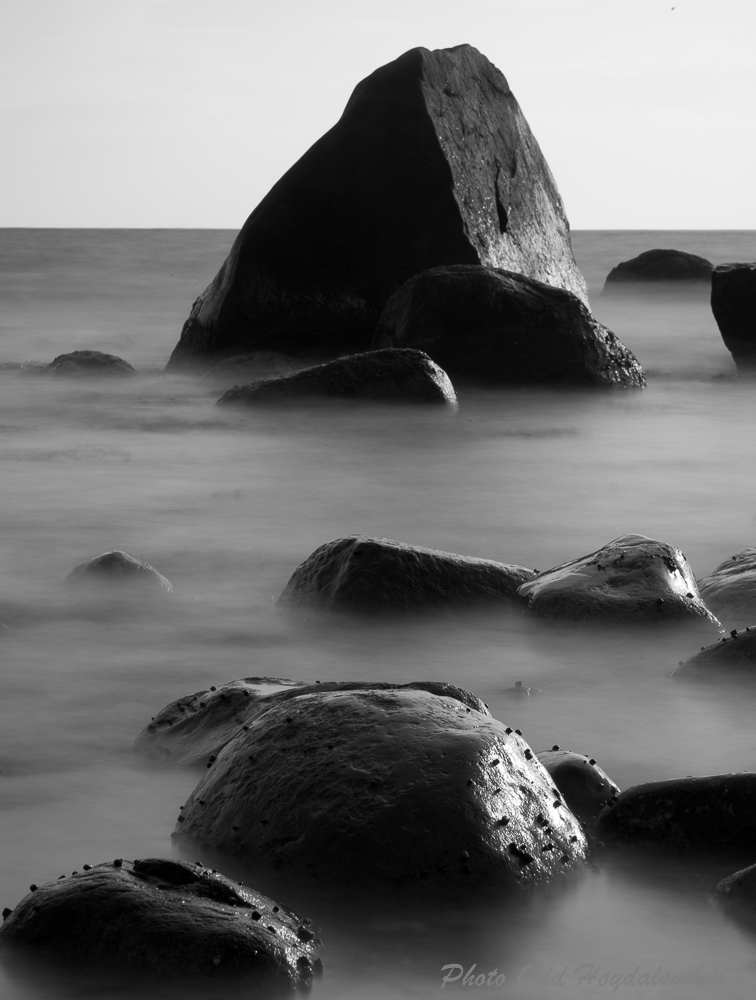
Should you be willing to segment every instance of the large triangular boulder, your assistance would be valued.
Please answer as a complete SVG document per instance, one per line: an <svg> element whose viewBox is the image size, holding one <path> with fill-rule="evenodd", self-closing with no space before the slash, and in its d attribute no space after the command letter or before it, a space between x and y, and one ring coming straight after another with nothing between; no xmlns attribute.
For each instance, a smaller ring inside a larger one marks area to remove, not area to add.
<svg viewBox="0 0 756 1000"><path fill-rule="evenodd" d="M443 264L479 264L507 269L567 289L586 301L586 285L572 254L567 219L550 170L502 73L472 46L464 45L442 50L413 49L371 74L356 87L340 120L289 169L247 219L219 273L195 303L168 365L174 369L253 350L271 350L315 358L367 348L386 300L403 282L418 272Z"/></svg>

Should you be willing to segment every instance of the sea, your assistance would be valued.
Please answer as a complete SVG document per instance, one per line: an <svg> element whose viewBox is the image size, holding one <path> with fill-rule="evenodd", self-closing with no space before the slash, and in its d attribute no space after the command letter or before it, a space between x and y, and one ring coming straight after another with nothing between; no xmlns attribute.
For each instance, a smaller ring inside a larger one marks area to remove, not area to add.
<svg viewBox="0 0 756 1000"><path fill-rule="evenodd" d="M508 612L373 622L284 614L275 602L295 568L321 543L356 532L544 570L595 550L618 535L638 532L680 547L699 578L756 540L756 383L738 376L713 319L706 292L602 293L609 269L646 249L672 247L721 262L756 259L756 231L574 231L573 244L595 314L638 356L649 381L644 391L460 387L458 411L349 404L253 414L214 408L220 389L204 378L162 372L194 300L214 276L236 236L231 230L4 229L0 231L0 494L2 501L0 575L0 907L12 907L36 885L108 859L172 856L179 851L169 834L199 772L149 764L133 753L133 740L163 706L181 696L240 677L451 682L480 695L496 718L522 731L535 752L557 745L593 756L620 787L681 776L756 770L756 688L744 683L689 684L669 674L710 639L685 625L667 630L538 622ZM752 998L756 989L756 932L723 912L712 892L721 877L756 861L756 843L750 857L600 851L581 874L515 896L487 891L444 899L294 881L195 849L190 855L277 898L317 925L325 973L313 984L312 1000L375 1000L469 995L538 1000ZM172 596L148 603L71 591L64 578L80 562L116 548L152 564L175 585ZM176 996L170 989L110 985L39 965L34 970L0 967L1 1000ZM17 370L81 348L123 356L141 373L131 380L40 378ZM250 995L198 986L197 997ZM512 694L518 680L530 695Z"/></svg>

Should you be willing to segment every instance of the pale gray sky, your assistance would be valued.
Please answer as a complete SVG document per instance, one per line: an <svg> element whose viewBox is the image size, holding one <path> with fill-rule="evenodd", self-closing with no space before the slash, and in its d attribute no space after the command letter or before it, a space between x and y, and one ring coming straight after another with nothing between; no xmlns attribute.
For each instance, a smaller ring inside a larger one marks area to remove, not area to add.
<svg viewBox="0 0 756 1000"><path fill-rule="evenodd" d="M255 0L0 0L0 133L3 137L0 226L239 227L270 186L339 116L356 82L413 46L444 47L467 42L476 46L504 72L556 177L573 228L756 228L756 200L753 193L756 5L752 0Z"/></svg>

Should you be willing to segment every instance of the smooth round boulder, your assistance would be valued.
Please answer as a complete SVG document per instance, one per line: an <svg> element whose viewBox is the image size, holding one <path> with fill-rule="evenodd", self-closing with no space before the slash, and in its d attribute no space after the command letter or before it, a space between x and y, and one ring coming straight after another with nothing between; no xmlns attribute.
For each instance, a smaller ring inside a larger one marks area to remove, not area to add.
<svg viewBox="0 0 756 1000"><path fill-rule="evenodd" d="M293 573L277 602L281 607L329 612L353 612L365 614L408 613L443 607L466 607L487 604L519 605L518 590L520 585L536 576L535 571L523 567L405 544L394 540L355 535L332 540L316 549Z"/></svg>
<svg viewBox="0 0 756 1000"><path fill-rule="evenodd" d="M694 679L721 680L726 677L756 676L756 626L739 630L732 630L729 635L706 647L702 647L700 651L685 661L681 661L672 676L677 678Z"/></svg>
<svg viewBox="0 0 756 1000"><path fill-rule="evenodd" d="M637 534L628 534L616 538L595 552L552 568L520 586L519 593L527 602L527 609L538 616L581 621L594 620L643 623L692 621L704 624L721 632L722 626L700 598L693 573L683 553L677 547Z"/></svg>
<svg viewBox="0 0 756 1000"><path fill-rule="evenodd" d="M649 848L687 849L718 853L734 850L752 851L756 836L756 772L678 778L633 786L620 794L616 801L602 812L598 819L597 832L603 841Z"/></svg>
<svg viewBox="0 0 756 1000"><path fill-rule="evenodd" d="M605 806L610 804L620 793L620 789L597 763L595 759L576 752L553 748L552 750L540 751L535 754L548 772L564 798L567 805L589 832L594 832L597 818Z"/></svg>
<svg viewBox="0 0 756 1000"><path fill-rule="evenodd" d="M713 269L711 277L711 308L725 345L731 354L739 373L754 375L756 368L756 262L724 263Z"/></svg>
<svg viewBox="0 0 756 1000"><path fill-rule="evenodd" d="M201 376L200 381L224 382L228 384L254 381L290 373L301 367L294 360L281 353L273 351L256 351L226 358Z"/></svg>
<svg viewBox="0 0 756 1000"><path fill-rule="evenodd" d="M671 282L677 287L692 284L708 288L710 282L713 265L709 260L697 255L674 249L653 249L644 252L629 260L619 263L607 275L603 291L605 293L619 290L628 291L647 283L653 283L657 286Z"/></svg>
<svg viewBox="0 0 756 1000"><path fill-rule="evenodd" d="M339 399L438 404L456 411L457 403L455 391L447 375L421 350L377 350L345 357L279 377L233 386L218 401L217 406L244 407L293 404L322 399Z"/></svg>
<svg viewBox="0 0 756 1000"><path fill-rule="evenodd" d="M359 885L412 883L469 887L518 885L542 881L581 865L588 850L585 835L548 775L522 737L481 710L449 694L439 695L417 686L387 690L343 687L332 691L296 693L274 704L227 744L183 806L173 836L246 858L276 871Z"/></svg>
<svg viewBox="0 0 756 1000"><path fill-rule="evenodd" d="M756 622L756 547L750 547L740 551L722 563L708 576L698 581L700 595L709 607L727 624L739 625L748 622Z"/></svg>
<svg viewBox="0 0 756 1000"><path fill-rule="evenodd" d="M56 960L81 970L104 972L122 979L141 978L162 981L207 982L243 978L253 988L268 988L285 994L308 985L322 965L316 953L314 934L307 922L271 899L202 865L172 859L117 860L83 868L72 875L33 888L6 917L0 929L0 953Z"/></svg>
<svg viewBox="0 0 756 1000"><path fill-rule="evenodd" d="M91 350L80 350L57 356L40 374L55 376L81 376L129 377L139 374L130 364L120 357Z"/></svg>
<svg viewBox="0 0 756 1000"><path fill-rule="evenodd" d="M174 591L173 585L153 567L120 550L114 550L102 554L76 566L68 575L65 582L70 584L98 586L104 585L125 585L141 589L162 591L166 593Z"/></svg>
<svg viewBox="0 0 756 1000"><path fill-rule="evenodd" d="M642 369L630 351L593 317L586 305L575 294L515 272L476 265L453 265L431 268L409 279L386 303L372 341L373 348L408 347L423 350L453 378L492 384L562 384L639 387L645 385Z"/></svg>

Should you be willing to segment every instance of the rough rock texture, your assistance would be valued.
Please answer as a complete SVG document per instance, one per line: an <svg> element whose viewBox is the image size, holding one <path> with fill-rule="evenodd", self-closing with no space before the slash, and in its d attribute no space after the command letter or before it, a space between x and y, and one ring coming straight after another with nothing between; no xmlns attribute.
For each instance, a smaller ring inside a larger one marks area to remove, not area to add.
<svg viewBox="0 0 756 1000"><path fill-rule="evenodd" d="M58 356L47 366L42 370L41 374L57 376L72 375L88 375L125 377L137 375L137 371L127 362L119 357L91 350L80 350Z"/></svg>
<svg viewBox="0 0 756 1000"><path fill-rule="evenodd" d="M721 564L708 576L698 581L699 591L703 600L726 623L740 624L747 621L756 623L756 547L750 547L740 551Z"/></svg>
<svg viewBox="0 0 756 1000"><path fill-rule="evenodd" d="M535 577L535 571L522 567L415 546L391 540L355 535L337 539L318 547L295 571L277 601L281 606L326 611L342 611L372 614L421 611L443 606L460 607L487 603L520 604L518 589L522 583Z"/></svg>
<svg viewBox="0 0 756 1000"><path fill-rule="evenodd" d="M125 584L142 588L160 589L165 592L173 591L173 585L154 568L122 551L114 550L95 557L75 567L66 578L67 583L96 585Z"/></svg>
<svg viewBox="0 0 756 1000"><path fill-rule="evenodd" d="M696 283L709 286L713 266L711 262L702 257L675 249L654 249L644 252L629 260L621 262L610 271L606 278L604 292L615 290L617 286L630 286L648 282L661 283Z"/></svg>
<svg viewBox="0 0 756 1000"><path fill-rule="evenodd" d="M565 805L550 777L521 737L447 686L421 684L390 689L341 684L335 690L294 692L273 704L224 748L183 808L173 836L253 859L256 863L296 874L307 874L335 881L394 884L415 880L471 886L518 884L543 880L582 862L588 848L579 823Z"/></svg>
<svg viewBox="0 0 756 1000"><path fill-rule="evenodd" d="M572 254L567 220L553 177L502 73L473 47L464 45L442 50L412 49L358 83L339 122L307 151L275 185L246 221L218 275L194 304L168 367L191 364L193 359L267 349L315 356L367 349L382 308L391 294L412 275L440 264L465 263L504 267L567 289L585 300L586 287Z"/></svg>
<svg viewBox="0 0 756 1000"><path fill-rule="evenodd" d="M352 355L290 374L257 382L233 386L218 401L218 405L238 407L293 403L321 398L328 398L441 404L451 409L457 409L456 393L448 377L424 352L416 350L378 350Z"/></svg>
<svg viewBox="0 0 756 1000"><path fill-rule="evenodd" d="M679 778L634 786L620 794L616 801L599 816L598 833L604 841L641 846L702 850L715 853L742 849L752 851L756 834L756 772L739 773Z"/></svg>
<svg viewBox="0 0 756 1000"><path fill-rule="evenodd" d="M163 980L215 980L233 977L250 977L252 986L278 987L285 993L307 984L321 967L308 923L265 896L197 864L168 859L115 860L37 887L14 908L0 928L0 950L14 949L65 962L82 969L110 972L121 978L142 977Z"/></svg>
<svg viewBox="0 0 756 1000"><path fill-rule="evenodd" d="M374 335L373 347L415 347L427 352L453 378L464 378L496 384L576 384L619 386L641 386L646 384L641 367L630 351L593 317L586 305L573 294L515 272L476 265L454 265L432 268L409 279L387 302Z"/></svg>
<svg viewBox="0 0 756 1000"><path fill-rule="evenodd" d="M730 352L739 371L752 374L756 368L756 262L721 264L712 270L711 308L726 347Z"/></svg>
<svg viewBox="0 0 756 1000"><path fill-rule="evenodd" d="M700 599L693 574L683 552L672 546L635 533L618 537L597 551L549 570L521 586L518 593L528 601L528 609L539 616L582 620L601 619L605 620L650 622L687 619L707 623L721 631L721 625Z"/></svg>
<svg viewBox="0 0 756 1000"><path fill-rule="evenodd" d="M593 758L575 752L557 749L547 751L539 751L536 755L547 771L563 796L568 807L590 832L594 831L597 818L604 807L612 802L621 793L619 788Z"/></svg>
<svg viewBox="0 0 756 1000"><path fill-rule="evenodd" d="M741 676L745 674L756 676L756 626L732 631L730 635L702 649L692 657L685 661L681 661L672 675L676 677L709 679L716 680L731 675Z"/></svg>
<svg viewBox="0 0 756 1000"><path fill-rule="evenodd" d="M227 358L202 375L201 380L232 384L241 381L248 382L282 375L296 370L300 367L294 360L278 352L272 351L258 351Z"/></svg>

